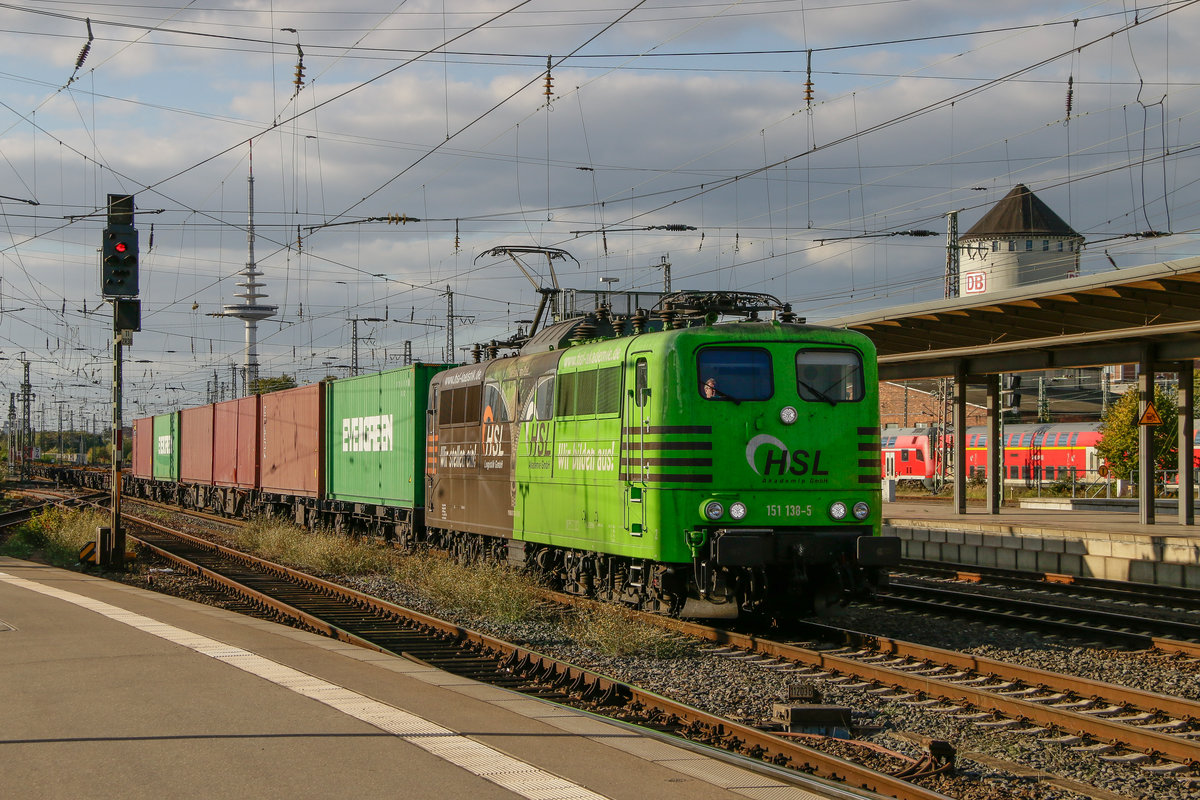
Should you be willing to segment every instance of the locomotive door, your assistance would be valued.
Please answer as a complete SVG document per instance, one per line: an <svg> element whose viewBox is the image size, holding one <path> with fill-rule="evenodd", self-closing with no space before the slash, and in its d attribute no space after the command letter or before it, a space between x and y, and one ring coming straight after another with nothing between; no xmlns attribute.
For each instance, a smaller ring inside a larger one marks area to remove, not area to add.
<svg viewBox="0 0 1200 800"><path fill-rule="evenodd" d="M885 472L884 477L887 478L892 479L896 478L896 455L895 451L890 451L885 453Z"/></svg>
<svg viewBox="0 0 1200 800"><path fill-rule="evenodd" d="M646 456L646 440L650 425L652 394L649 384L648 350L632 354L632 360L626 362L626 394L622 428L622 478L625 484L624 497L624 517L625 527L631 536L639 537L643 535L646 522L646 485L649 475L650 463Z"/></svg>

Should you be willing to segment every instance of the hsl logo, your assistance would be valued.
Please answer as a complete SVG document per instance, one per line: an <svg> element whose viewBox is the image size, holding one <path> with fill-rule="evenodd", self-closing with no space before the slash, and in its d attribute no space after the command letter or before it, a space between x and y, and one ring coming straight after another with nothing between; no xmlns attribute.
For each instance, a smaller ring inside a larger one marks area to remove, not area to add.
<svg viewBox="0 0 1200 800"><path fill-rule="evenodd" d="M746 459L755 473L765 477L793 475L798 477L807 475L820 476L829 475L828 471L820 468L821 451L810 452L803 449L790 450L780 439L768 434L760 434L749 441L746 448ZM758 451L765 448L766 452L762 470L758 464Z"/></svg>

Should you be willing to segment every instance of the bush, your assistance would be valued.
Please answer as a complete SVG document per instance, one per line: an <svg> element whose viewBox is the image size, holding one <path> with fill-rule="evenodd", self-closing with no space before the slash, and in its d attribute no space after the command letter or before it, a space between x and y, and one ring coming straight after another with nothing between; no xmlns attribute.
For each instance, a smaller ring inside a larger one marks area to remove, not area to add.
<svg viewBox="0 0 1200 800"><path fill-rule="evenodd" d="M111 520L110 512L98 510L65 509L57 507L51 507L34 514L30 521L19 527L2 548L5 554L20 557L28 557L40 552L49 563L59 566L70 566L78 563L79 550L87 543L97 539L97 527L108 526Z"/></svg>

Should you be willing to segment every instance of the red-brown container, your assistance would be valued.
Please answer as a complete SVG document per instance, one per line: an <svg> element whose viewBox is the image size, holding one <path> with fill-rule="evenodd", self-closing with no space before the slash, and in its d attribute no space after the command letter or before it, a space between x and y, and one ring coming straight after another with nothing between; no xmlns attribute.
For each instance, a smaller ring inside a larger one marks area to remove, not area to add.
<svg viewBox="0 0 1200 800"><path fill-rule="evenodd" d="M263 491L299 496L320 497L323 487L322 416L324 393L321 383L261 395L259 432L260 442L260 486Z"/></svg>
<svg viewBox="0 0 1200 800"><path fill-rule="evenodd" d="M255 395L214 404L214 427L213 480L216 485L251 489L258 487L259 425L259 396Z"/></svg>
<svg viewBox="0 0 1200 800"><path fill-rule="evenodd" d="M199 407L181 410L180 435L180 479L182 483L211 485L213 480L213 405L207 405Z"/></svg>
<svg viewBox="0 0 1200 800"><path fill-rule="evenodd" d="M153 449L154 443L153 416L134 420L132 429L131 470L134 477L149 479L153 478Z"/></svg>

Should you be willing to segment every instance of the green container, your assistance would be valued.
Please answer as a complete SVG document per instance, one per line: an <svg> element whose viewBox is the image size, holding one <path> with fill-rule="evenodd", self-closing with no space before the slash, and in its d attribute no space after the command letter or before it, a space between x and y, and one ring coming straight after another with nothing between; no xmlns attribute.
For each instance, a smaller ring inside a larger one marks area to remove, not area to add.
<svg viewBox="0 0 1200 800"><path fill-rule="evenodd" d="M417 364L388 371L328 382L326 390L326 476L325 496L330 500L419 508L424 505L425 491L423 476L426 455L425 430L429 383L432 377L449 366Z"/></svg>
<svg viewBox="0 0 1200 800"><path fill-rule="evenodd" d="M179 412L174 412L169 414L154 416L153 421L153 445L152 472L154 480L171 481L178 481L180 477L180 456L179 452L180 438Z"/></svg>

